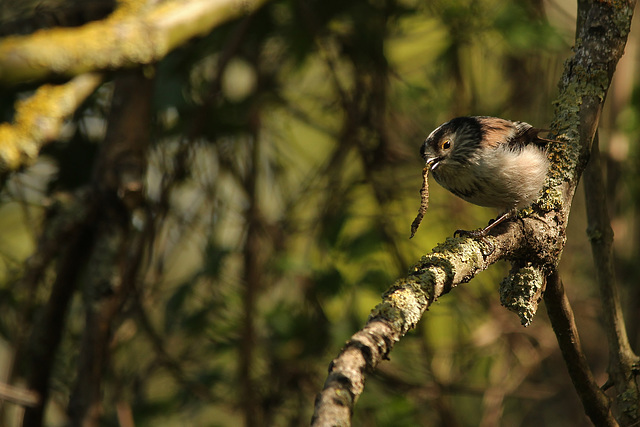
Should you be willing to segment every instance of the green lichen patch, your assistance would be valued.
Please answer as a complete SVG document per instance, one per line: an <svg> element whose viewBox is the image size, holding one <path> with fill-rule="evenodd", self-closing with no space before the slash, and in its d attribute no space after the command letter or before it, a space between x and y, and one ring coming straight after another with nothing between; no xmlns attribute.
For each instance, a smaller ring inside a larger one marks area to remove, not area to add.
<svg viewBox="0 0 640 427"><path fill-rule="evenodd" d="M394 328L405 333L410 329L414 328L431 299L427 288L415 280L405 279L400 279L386 291L383 297L383 301L374 308L371 312L369 318L380 318L391 324Z"/></svg>
<svg viewBox="0 0 640 427"><path fill-rule="evenodd" d="M550 186L554 187L573 178L580 161L586 154L587 147L581 145L580 138L581 134L580 129L581 124L580 111L586 98L603 100L610 83L610 77L607 69L594 66L587 66L576 63L569 63L564 66L571 69L571 80L566 79L562 82L558 99L554 101L555 109L554 115L555 119L551 127L556 133L555 141L549 144L548 153L551 164L549 175Z"/></svg>
<svg viewBox="0 0 640 427"><path fill-rule="evenodd" d="M545 186L542 191L542 195L534 205L534 207L543 212L548 212L554 210L558 210L562 208L563 204L563 198L562 193L558 187L549 187Z"/></svg>
<svg viewBox="0 0 640 427"><path fill-rule="evenodd" d="M538 305L541 299L544 286L544 276L543 271L529 263L528 265L519 269L505 278L500 285L500 300L502 305L519 316L522 325L526 327L531 323L537 311Z"/></svg>

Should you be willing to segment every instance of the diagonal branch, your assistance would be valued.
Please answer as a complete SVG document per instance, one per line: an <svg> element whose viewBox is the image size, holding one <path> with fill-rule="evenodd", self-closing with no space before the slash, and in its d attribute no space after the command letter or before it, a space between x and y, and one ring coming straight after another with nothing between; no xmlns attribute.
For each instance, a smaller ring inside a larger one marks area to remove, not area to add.
<svg viewBox="0 0 640 427"><path fill-rule="evenodd" d="M0 84L9 85L26 82L41 81L55 77L71 77L90 72L134 67L153 63L161 59L174 49L195 37L205 35L220 24L258 9L266 0L174 0L162 2L140 2L122 1L120 8L103 20L90 22L80 27L71 28L42 30L27 36L12 36L0 41Z"/></svg>
<svg viewBox="0 0 640 427"><path fill-rule="evenodd" d="M15 115L13 123L0 123L0 182L4 181L3 175L33 161L37 156L42 146L53 141L57 138L64 123L94 91L102 82L103 78L101 74L94 73L80 75L61 85L43 85L29 98L16 104L15 109Z"/></svg>
<svg viewBox="0 0 640 427"><path fill-rule="evenodd" d="M532 237L529 243L541 249L545 241L536 241L535 236L550 235L556 229L535 218L525 218L520 221L495 227L503 232L489 237L495 250L488 254L482 251L487 249L486 245L470 239L451 238L435 249L431 255L423 257L413 268L409 276L396 282L385 294L382 302L373 310L365 327L351 338L337 358L332 361L323 390L316 398L314 415L312 421L312 426L350 425L350 417L358 397L364 389L365 374L372 371L382 360L387 358L395 343L417 324L425 310L436 300L457 285L471 280L475 275L500 259L515 256L525 243L524 235Z"/></svg>
<svg viewBox="0 0 640 427"><path fill-rule="evenodd" d="M548 278L547 288L544 297L545 302L551 323L574 386L582 402L586 413L594 424L598 426L618 426L610 410L610 403L607 397L600 389L595 381L582 349L571 306L564 290L564 286L557 273L553 272Z"/></svg>
<svg viewBox="0 0 640 427"><path fill-rule="evenodd" d="M0 381L0 400L2 400L24 406L36 406L40 401L40 396L35 392L31 390L18 387L7 384Z"/></svg>

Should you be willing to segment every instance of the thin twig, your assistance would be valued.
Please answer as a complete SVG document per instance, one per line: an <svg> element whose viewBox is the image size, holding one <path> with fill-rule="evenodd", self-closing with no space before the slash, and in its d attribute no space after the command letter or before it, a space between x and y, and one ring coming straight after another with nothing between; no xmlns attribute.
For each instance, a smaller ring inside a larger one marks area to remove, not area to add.
<svg viewBox="0 0 640 427"><path fill-rule="evenodd" d="M40 397L38 393L32 390L27 389L0 382L0 400L5 400L22 406L33 407L40 403Z"/></svg>
<svg viewBox="0 0 640 427"><path fill-rule="evenodd" d="M197 398L209 402L214 401L214 397L211 391L204 385L189 377L178 360L169 354L166 344L155 329L144 307L139 290L134 287L132 297L132 302L138 323L155 351L158 363L169 372L180 386L187 390Z"/></svg>

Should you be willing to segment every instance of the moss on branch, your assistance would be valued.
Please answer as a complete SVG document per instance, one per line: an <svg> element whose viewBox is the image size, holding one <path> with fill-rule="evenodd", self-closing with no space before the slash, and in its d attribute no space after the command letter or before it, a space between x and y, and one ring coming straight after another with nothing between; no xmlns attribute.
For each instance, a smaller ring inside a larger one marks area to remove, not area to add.
<svg viewBox="0 0 640 427"><path fill-rule="evenodd" d="M95 73L89 73L77 77L62 85L43 85L31 97L17 103L15 117L13 123L0 123L0 173L15 170L35 159L42 145L56 138L65 120L74 113L79 106L102 82L102 75Z"/></svg>
<svg viewBox="0 0 640 427"><path fill-rule="evenodd" d="M145 7L138 1L122 1L116 11L104 20L91 22L76 28L57 28L42 30L27 36L10 36L0 42L0 85L13 85L24 82L41 81L55 77L72 77L86 72L134 67L155 62L161 59L172 50L192 38L204 35L222 23L254 11L267 0L221 0L213 1L197 0L164 2L151 8Z"/></svg>

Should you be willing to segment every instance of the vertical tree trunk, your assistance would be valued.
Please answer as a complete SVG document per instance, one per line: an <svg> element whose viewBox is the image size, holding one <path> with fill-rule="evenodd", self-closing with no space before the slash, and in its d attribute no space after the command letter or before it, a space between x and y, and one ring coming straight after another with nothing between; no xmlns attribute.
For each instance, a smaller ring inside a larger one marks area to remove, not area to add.
<svg viewBox="0 0 640 427"><path fill-rule="evenodd" d="M121 74L116 81L105 141L96 164L93 187L100 213L96 228L96 240L89 259L82 289L86 321L79 358L78 377L70 399L68 411L74 426L99 426L102 409L102 385L109 360L109 348L114 326L123 304L131 294L143 254L146 230L138 231L132 227L132 214L142 206L143 184L146 168L146 155L149 142L149 130L153 89L153 81L146 78L140 70Z"/></svg>

